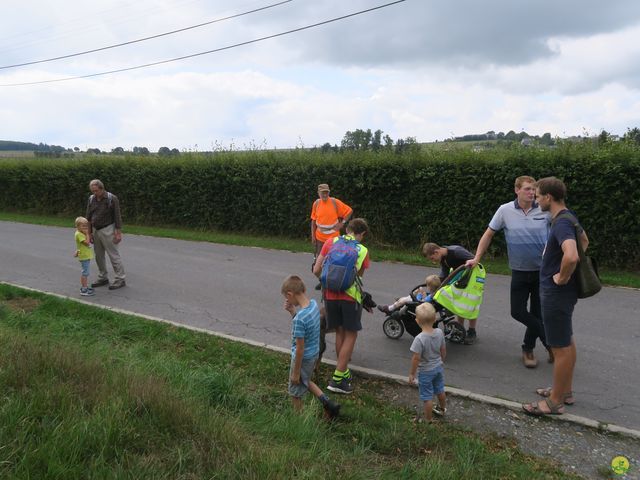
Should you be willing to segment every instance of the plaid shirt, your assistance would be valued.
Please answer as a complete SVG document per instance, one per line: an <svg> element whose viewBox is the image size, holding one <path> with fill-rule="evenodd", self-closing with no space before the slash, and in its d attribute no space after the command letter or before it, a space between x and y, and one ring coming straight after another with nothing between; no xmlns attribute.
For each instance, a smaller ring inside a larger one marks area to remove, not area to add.
<svg viewBox="0 0 640 480"><path fill-rule="evenodd" d="M97 196L94 196L87 206L86 217L94 229L100 229L115 223L115 229L121 230L122 224L119 202L118 198L112 194L111 203L111 207L109 204L107 192L105 191L102 199L98 200Z"/></svg>

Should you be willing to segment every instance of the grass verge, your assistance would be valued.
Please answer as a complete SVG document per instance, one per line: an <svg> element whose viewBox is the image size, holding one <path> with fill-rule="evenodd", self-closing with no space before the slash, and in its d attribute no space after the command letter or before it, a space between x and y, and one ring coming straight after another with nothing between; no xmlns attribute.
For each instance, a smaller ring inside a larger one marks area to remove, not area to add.
<svg viewBox="0 0 640 480"><path fill-rule="evenodd" d="M257 247L298 252L311 252L310 241L281 237L259 236L203 230L189 229L183 227L126 225L126 233L193 241L198 241L243 246ZM430 263L417 252L378 246L374 244L369 246L372 258L376 261L384 261L397 262L416 265L424 265ZM0 212L0 221L8 221L41 225L67 227L73 226L74 218L35 215L9 212ZM600 273L602 281L607 285L640 288L640 272L635 272L601 268ZM509 275L510 271L506 258L487 258L483 263L490 273Z"/></svg>
<svg viewBox="0 0 640 480"><path fill-rule="evenodd" d="M292 413L286 393L289 356L198 333L0 284L0 392L0 478L128 478L147 479L242 478L345 478L349 479L394 478L474 479L479 478L573 478L545 460L523 455L511 441L466 432L445 422L435 425L413 424L411 414L375 397L377 380L358 379L357 392L343 401L343 415L331 425L321 420L318 402L307 398L303 415ZM320 373L328 378L328 369Z"/></svg>

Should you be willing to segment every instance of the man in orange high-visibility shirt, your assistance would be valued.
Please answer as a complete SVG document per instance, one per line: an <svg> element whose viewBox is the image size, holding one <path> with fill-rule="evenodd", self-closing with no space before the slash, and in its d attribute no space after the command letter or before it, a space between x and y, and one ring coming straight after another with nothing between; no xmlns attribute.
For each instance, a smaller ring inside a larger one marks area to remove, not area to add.
<svg viewBox="0 0 640 480"><path fill-rule="evenodd" d="M353 213L352 208L338 199L330 196L330 190L328 184L320 184L318 187L318 199L314 202L311 213L311 240L314 247L314 261L327 239L339 236L341 231ZM321 286L319 283L315 290L320 290Z"/></svg>

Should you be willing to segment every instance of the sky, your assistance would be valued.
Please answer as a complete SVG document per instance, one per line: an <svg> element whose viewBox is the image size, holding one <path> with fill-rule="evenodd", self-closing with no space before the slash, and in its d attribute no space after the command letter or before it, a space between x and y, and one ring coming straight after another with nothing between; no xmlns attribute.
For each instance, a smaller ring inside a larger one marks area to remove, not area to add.
<svg viewBox="0 0 640 480"><path fill-rule="evenodd" d="M145 146L153 151L163 146L191 152L224 149L313 147L324 143L339 144L346 131L378 128L395 139L410 137L425 142L490 131L525 131L536 136L548 132L553 136L596 135L602 130L621 135L640 124L640 1L561 0L406 0L389 6L289 34L280 34L383 5L392 0L221 0L56 1L4 0L0 26L0 140L39 142L83 149ZM2 67L80 53L213 21L220 21L171 35L60 60L10 68ZM14 84L46 81L118 70L219 49L223 50L170 63L94 77L20 86ZM263 10L227 19L257 9Z"/></svg>

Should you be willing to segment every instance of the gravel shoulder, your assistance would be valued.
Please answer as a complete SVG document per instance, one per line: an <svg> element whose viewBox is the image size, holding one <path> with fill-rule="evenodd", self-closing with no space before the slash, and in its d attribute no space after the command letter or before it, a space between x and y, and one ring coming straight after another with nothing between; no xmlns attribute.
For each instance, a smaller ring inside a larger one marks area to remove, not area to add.
<svg viewBox="0 0 640 480"><path fill-rule="evenodd" d="M590 428L566 422L561 422L546 418L535 418L511 410L456 396L447 395L447 416L440 421L467 429L482 435L491 434L516 442L521 451L534 456L548 458L555 462L565 471L577 474L588 479L604 479L608 478L631 479L640 479L640 440L626 437L618 434L606 433ZM422 417L422 404L419 400L417 388L396 383L380 382L379 396L400 406L416 411L418 417ZM612 459L621 455L629 459L630 467L626 475L614 475L609 471ZM566 407L567 412L571 412L570 407Z"/></svg>

